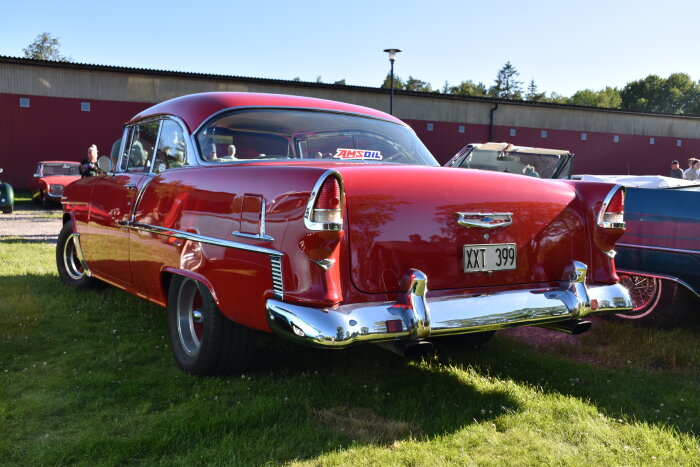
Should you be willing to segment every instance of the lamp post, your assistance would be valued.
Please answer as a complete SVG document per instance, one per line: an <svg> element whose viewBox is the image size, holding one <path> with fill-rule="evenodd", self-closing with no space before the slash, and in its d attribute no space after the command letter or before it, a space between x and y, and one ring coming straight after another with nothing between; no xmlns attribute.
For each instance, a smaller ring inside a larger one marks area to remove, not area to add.
<svg viewBox="0 0 700 467"><path fill-rule="evenodd" d="M389 60L391 64L391 68L390 77L391 75L390 84L390 114L393 115L393 105L394 85L393 87L394 79L394 63L396 59L396 54L402 51L401 49L392 48L390 49L386 49L383 51L389 54Z"/></svg>

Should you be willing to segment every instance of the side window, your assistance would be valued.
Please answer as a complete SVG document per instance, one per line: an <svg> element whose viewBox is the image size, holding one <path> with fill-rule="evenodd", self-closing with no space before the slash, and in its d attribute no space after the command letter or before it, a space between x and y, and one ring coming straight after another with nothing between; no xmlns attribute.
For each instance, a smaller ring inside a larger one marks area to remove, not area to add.
<svg viewBox="0 0 700 467"><path fill-rule="evenodd" d="M151 163L154 157L156 140L158 135L159 121L140 124L133 127L133 135L126 163L126 172L149 172Z"/></svg>
<svg viewBox="0 0 700 467"><path fill-rule="evenodd" d="M126 172L129 160L129 155L132 141L134 132L134 127L129 127L125 130L124 135L125 141L123 153L121 154L119 163L118 172Z"/></svg>
<svg viewBox="0 0 700 467"><path fill-rule="evenodd" d="M181 167L187 164L187 145L184 138L184 132L181 126L175 120L162 120L160 134L153 172L158 173L171 168Z"/></svg>

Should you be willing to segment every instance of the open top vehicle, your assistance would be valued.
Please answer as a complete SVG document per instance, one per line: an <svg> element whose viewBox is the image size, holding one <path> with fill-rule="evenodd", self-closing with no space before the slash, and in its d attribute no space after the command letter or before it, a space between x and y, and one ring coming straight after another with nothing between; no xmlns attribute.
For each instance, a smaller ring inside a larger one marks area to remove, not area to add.
<svg viewBox="0 0 700 467"><path fill-rule="evenodd" d="M12 186L9 183L0 181L0 209L4 213L8 214L13 212L14 202L14 191ZM1 175L4 169L0 168L0 173Z"/></svg>
<svg viewBox="0 0 700 467"><path fill-rule="evenodd" d="M509 143L501 143L490 142L481 144L468 144L457 153L445 166L450 167L468 168L526 175L539 178L566 179L570 178L574 154L566 150L526 147L513 145Z"/></svg>
<svg viewBox="0 0 700 467"><path fill-rule="evenodd" d="M42 161L37 163L34 173L28 180L28 185L32 198L36 201L41 203L44 208L48 208L52 205L60 202L65 187L71 183L81 178L79 168L80 164L78 162L66 161Z"/></svg>
<svg viewBox="0 0 700 467"><path fill-rule="evenodd" d="M418 354L439 338L468 344L484 340L499 328L538 324L573 333L588 329L587 315L626 311L633 307L626 289L619 284L612 258L615 241L623 234L624 188L611 184L543 180L500 173L441 168L409 127L395 117L376 110L338 102L293 96L246 93L205 93L172 99L143 111L125 125L117 161L104 156L97 162L106 174L82 179L68 186L63 195L64 223L57 245L57 264L61 280L75 288L87 287L96 278L168 308L171 345L176 361L186 371L202 376L243 370L252 354L255 331L271 332L305 345L338 349L361 343L381 343L404 355Z"/></svg>

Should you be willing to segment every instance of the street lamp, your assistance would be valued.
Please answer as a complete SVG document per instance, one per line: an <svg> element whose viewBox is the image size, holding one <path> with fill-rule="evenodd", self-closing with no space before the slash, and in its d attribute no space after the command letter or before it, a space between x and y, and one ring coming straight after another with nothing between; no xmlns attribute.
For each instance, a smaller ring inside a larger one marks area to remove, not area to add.
<svg viewBox="0 0 700 467"><path fill-rule="evenodd" d="M393 105L394 85L393 87L394 79L394 63L396 59L396 54L402 51L401 49L392 48L390 49L386 49L383 51L389 54L389 60L391 64L391 69L390 76L391 74L390 85L390 114L393 115Z"/></svg>

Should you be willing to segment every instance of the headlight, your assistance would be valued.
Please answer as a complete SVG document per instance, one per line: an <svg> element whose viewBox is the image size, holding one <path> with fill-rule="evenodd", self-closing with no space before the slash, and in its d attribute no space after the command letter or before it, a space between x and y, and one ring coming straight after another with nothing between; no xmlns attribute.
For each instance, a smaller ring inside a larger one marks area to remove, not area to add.
<svg viewBox="0 0 700 467"><path fill-rule="evenodd" d="M50 190L51 192L55 192L62 193L64 188L64 186L59 184L51 184L50 186Z"/></svg>

